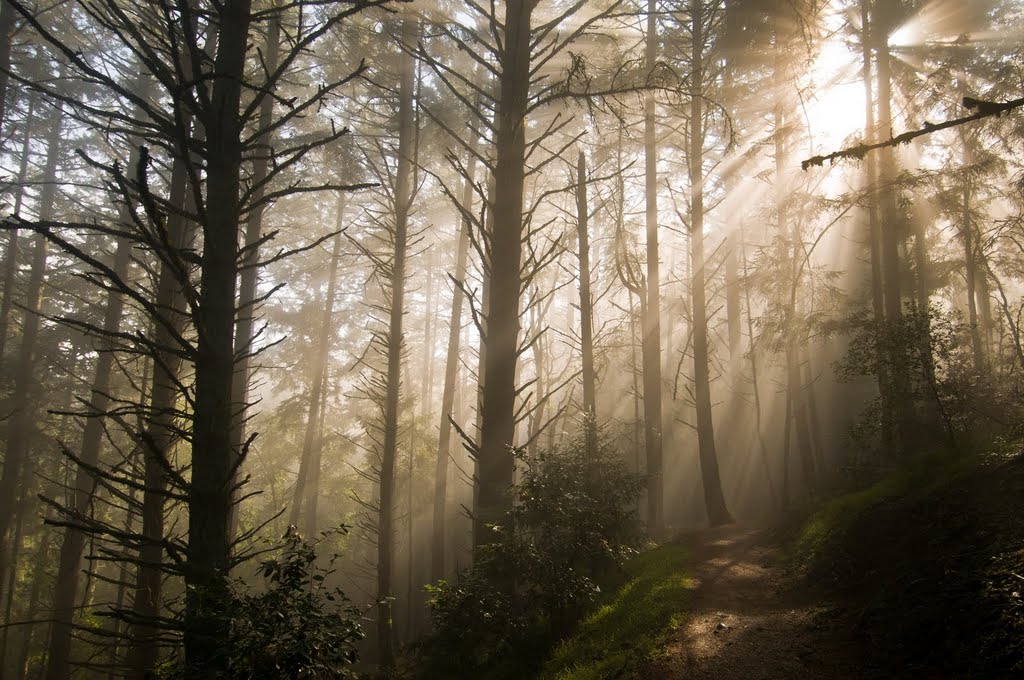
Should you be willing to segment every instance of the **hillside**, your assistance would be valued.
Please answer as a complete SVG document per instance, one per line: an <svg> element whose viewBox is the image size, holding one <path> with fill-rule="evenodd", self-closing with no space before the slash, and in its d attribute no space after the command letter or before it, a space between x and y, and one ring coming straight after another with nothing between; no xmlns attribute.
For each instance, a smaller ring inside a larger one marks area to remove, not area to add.
<svg viewBox="0 0 1024 680"><path fill-rule="evenodd" d="M1024 457L984 462L928 458L917 460L866 489L839 496L782 531L732 525L690 534L644 555L629 566L630 579L556 651L540 677L573 680L605 678L669 679L674 678L882 678L912 675L916 677L1011 677L1024 668L1024 602ZM652 598L659 588L672 588L671 598ZM627 606L643 609L624 613Z"/></svg>

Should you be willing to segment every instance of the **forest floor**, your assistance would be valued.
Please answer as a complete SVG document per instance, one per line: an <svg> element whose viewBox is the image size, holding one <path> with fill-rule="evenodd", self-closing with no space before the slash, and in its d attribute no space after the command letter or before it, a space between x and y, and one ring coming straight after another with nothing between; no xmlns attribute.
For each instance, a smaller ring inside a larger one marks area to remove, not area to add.
<svg viewBox="0 0 1024 680"><path fill-rule="evenodd" d="M927 678L1000 679L1024 676L1024 452L1008 456L919 456L882 476L876 483L814 502L774 529L756 529L738 524L684 534L637 557L625 566L622 586L605 590L604 602L558 649L539 677L545 680L743 680Z"/></svg>
<svg viewBox="0 0 1024 680"><path fill-rule="evenodd" d="M698 532L680 538L690 545L692 592L682 617L647 667L646 680L696 679L881 678L904 677L951 678L1024 678L1024 468L1024 454L1007 459L922 458L868 488L832 498L810 516L781 531L753 530L737 524Z"/></svg>
<svg viewBox="0 0 1024 680"><path fill-rule="evenodd" d="M823 589L816 588L793 573L784 555L779 537L767 530L757 530L735 524L694 533L680 539L691 546L694 586L685 619L668 637L663 654L654 660L645 675L649 680L691 679L744 680L808 678L867 678L876 675L864 667L858 638L853 634L848 612Z"/></svg>

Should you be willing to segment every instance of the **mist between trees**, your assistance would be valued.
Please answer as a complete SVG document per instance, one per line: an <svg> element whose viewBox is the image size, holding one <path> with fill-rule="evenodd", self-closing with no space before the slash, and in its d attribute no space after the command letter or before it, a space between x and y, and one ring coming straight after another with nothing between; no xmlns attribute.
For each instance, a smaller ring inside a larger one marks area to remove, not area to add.
<svg viewBox="0 0 1024 680"><path fill-rule="evenodd" d="M391 2L384 0L78 0L60 3L0 2L0 114L2 217L0 559L0 676L7 677L327 677L436 663L491 605L519 629L477 629L481 669L502 636L564 623L591 593L591 579L643 544L685 528L771 518L923 450L968 449L1016 432L1020 424L1022 276L1019 30L1024 7L1014 0L970 0L945 13L934 2L850 0Z"/></svg>

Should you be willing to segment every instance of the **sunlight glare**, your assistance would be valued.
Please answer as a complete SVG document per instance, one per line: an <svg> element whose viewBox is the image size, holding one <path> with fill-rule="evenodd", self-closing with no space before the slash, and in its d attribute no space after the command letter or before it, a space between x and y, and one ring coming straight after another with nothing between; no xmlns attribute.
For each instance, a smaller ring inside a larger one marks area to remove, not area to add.
<svg viewBox="0 0 1024 680"><path fill-rule="evenodd" d="M836 41L825 44L816 60L812 75L813 96L806 104L806 114L812 146L819 148L823 146L831 147L840 144L852 134L863 130L865 105L863 84L859 76L859 62L846 45Z"/></svg>

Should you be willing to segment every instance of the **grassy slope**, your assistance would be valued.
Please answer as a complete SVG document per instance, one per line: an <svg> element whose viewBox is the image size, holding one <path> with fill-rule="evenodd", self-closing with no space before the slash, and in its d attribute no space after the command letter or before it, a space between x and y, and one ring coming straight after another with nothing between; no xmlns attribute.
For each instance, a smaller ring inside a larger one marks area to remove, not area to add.
<svg viewBox="0 0 1024 680"><path fill-rule="evenodd" d="M900 674L915 673L922 677L1008 677L1024 669L1024 607L1020 595L1024 583L1014 570L1024 566L1024 458L982 465L975 457L947 458L925 457L913 461L872 487L833 499L805 523L792 543L794 557L805 565L811 578L831 583L848 601L851 619L874 657L872 665Z"/></svg>
<svg viewBox="0 0 1024 680"><path fill-rule="evenodd" d="M628 678L641 669L646 662L657 654L666 635L678 625L684 615L684 608L694 584L688 576L690 566L687 547L679 544L667 544L641 554L625 565L625 584L607 595L601 606L581 623L574 635L562 642L545 664L538 678L545 680L598 680L611 677Z"/></svg>

